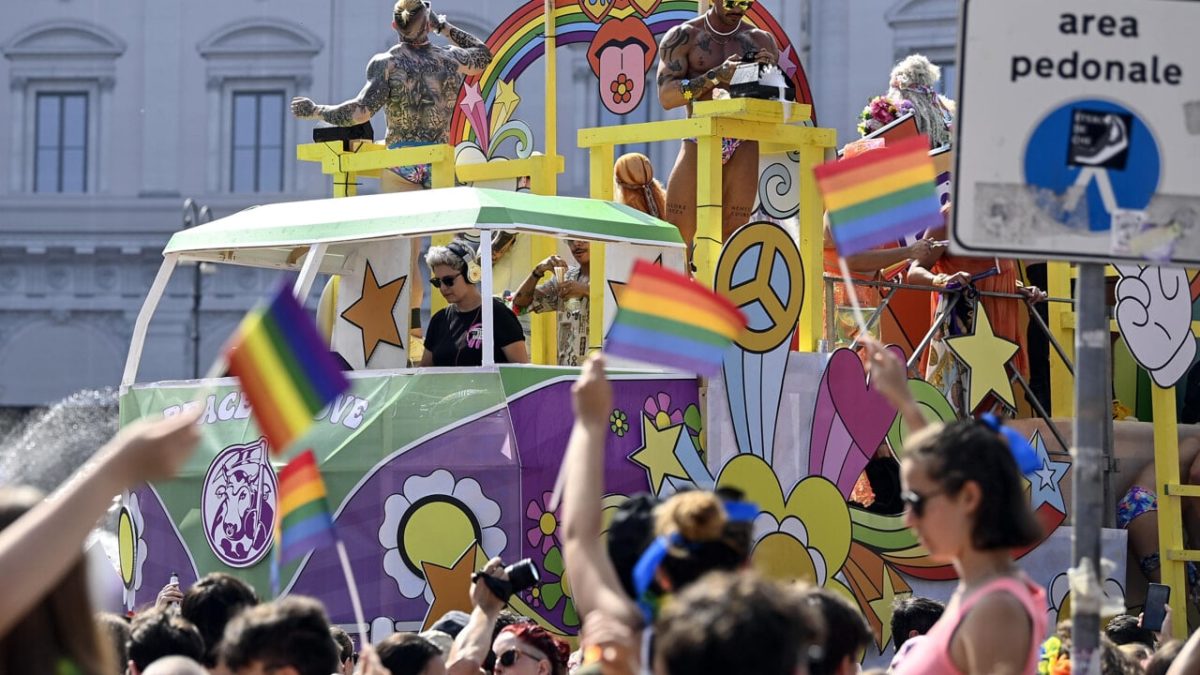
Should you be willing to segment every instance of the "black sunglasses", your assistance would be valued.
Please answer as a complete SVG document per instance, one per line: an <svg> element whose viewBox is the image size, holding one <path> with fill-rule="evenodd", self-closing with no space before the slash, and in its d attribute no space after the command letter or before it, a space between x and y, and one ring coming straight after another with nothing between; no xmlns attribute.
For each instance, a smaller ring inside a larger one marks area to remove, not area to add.
<svg viewBox="0 0 1200 675"><path fill-rule="evenodd" d="M901 492L900 499L906 505L917 518L923 518L925 506L928 500L943 493L939 491L924 495L911 491L905 491Z"/></svg>
<svg viewBox="0 0 1200 675"><path fill-rule="evenodd" d="M462 276L460 272L456 274L438 278L432 278L430 282L433 287L439 289L444 285L451 288L455 283L456 277Z"/></svg>
<svg viewBox="0 0 1200 675"><path fill-rule="evenodd" d="M512 648L499 655L497 659L497 664L506 667L510 667L514 666L521 656L527 656L530 658L536 658L531 655L527 654L516 648Z"/></svg>

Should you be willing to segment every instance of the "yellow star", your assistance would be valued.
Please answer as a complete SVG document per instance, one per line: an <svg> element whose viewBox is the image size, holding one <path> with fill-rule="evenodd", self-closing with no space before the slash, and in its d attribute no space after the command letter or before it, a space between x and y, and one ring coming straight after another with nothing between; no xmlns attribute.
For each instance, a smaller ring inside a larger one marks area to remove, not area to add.
<svg viewBox="0 0 1200 675"><path fill-rule="evenodd" d="M375 350L381 342L405 349L393 312L408 277L403 276L380 286L368 260L360 298L342 313L341 317L361 330L364 361L369 364Z"/></svg>
<svg viewBox="0 0 1200 675"><path fill-rule="evenodd" d="M521 100L520 96L515 92L515 81L510 82L499 80L497 94L492 105L491 123L490 128L493 137L498 129L510 120Z"/></svg>
<svg viewBox="0 0 1200 675"><path fill-rule="evenodd" d="M642 417L642 442L640 447L629 456L630 460L646 468L654 493L660 493L663 482L667 476L688 480L688 475L674 452L684 428L683 424L673 425L661 430L655 427L651 419L643 412Z"/></svg>
<svg viewBox="0 0 1200 675"><path fill-rule="evenodd" d="M869 606L878 618L881 628L880 645L887 645L892 638L891 629L891 621L894 602L897 598L912 594L911 592L903 593L896 593L893 585L892 574L885 566L883 570L882 586L879 599L868 601Z"/></svg>
<svg viewBox="0 0 1200 675"><path fill-rule="evenodd" d="M427 562L420 563L434 598L426 615L422 630L427 630L447 612L455 609L470 613L473 609L470 597L471 575L476 569L476 553L479 545L475 543L470 546L450 568Z"/></svg>
<svg viewBox="0 0 1200 675"><path fill-rule="evenodd" d="M976 320L973 334L945 339L945 343L969 371L970 393L969 409L973 411L989 393L993 393L1012 408L1016 407L1012 386L1005 366L1019 350L1019 345L995 335L984 305L981 301L976 307Z"/></svg>

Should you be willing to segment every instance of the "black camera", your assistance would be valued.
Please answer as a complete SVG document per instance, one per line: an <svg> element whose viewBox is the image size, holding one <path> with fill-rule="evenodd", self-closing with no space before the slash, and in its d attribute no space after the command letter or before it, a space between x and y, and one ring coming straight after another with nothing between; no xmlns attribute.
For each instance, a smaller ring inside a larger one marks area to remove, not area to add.
<svg viewBox="0 0 1200 675"><path fill-rule="evenodd" d="M472 582L482 579L492 593L502 600L507 601L513 594L533 587L540 582L540 574L531 559L526 558L506 567L505 571L508 576L507 581L478 571L472 575Z"/></svg>

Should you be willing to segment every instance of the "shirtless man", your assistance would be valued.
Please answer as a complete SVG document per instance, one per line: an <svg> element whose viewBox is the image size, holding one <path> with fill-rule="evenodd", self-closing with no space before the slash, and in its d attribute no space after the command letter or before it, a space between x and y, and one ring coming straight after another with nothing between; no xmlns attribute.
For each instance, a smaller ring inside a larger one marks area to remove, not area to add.
<svg viewBox="0 0 1200 675"><path fill-rule="evenodd" d="M661 61L658 73L659 101L666 110L687 106L690 115L692 101L711 100L715 89L729 87L732 76L745 55L753 53L759 63L778 64L779 50L772 36L743 22L743 17L756 0L713 0L713 4L705 14L671 29L664 37L660 46ZM748 222L757 194L759 156L758 143L724 139L722 156L724 167L723 194L723 239L727 239L735 229ZM685 241L691 246L696 232L697 168L697 144L693 141L685 141L669 179L667 194L667 219L678 227Z"/></svg>
<svg viewBox="0 0 1200 675"><path fill-rule="evenodd" d="M399 43L388 51L372 58L367 68L367 83L357 97L338 105L318 105L308 98L296 97L290 105L296 118L325 122L337 126L351 126L364 123L386 105L387 127L386 144L391 149L449 143L449 128L459 93L466 76L481 75L492 59L492 54L484 42L449 23L444 15L433 15L428 4L420 0L400 0L394 5L392 26L399 35ZM403 192L431 188L430 165L393 167L381 175L382 192ZM411 298L415 316L421 304L423 284L413 284ZM447 38L452 44L442 47L431 46L429 33L436 33ZM413 242L412 270L416 271L419 243ZM419 330L419 320L412 325Z"/></svg>

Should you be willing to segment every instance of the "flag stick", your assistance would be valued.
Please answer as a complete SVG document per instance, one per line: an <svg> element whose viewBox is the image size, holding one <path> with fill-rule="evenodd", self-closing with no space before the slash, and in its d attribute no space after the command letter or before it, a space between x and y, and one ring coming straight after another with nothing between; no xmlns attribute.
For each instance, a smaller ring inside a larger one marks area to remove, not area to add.
<svg viewBox="0 0 1200 675"><path fill-rule="evenodd" d="M336 546L349 593L360 635L360 649L369 645L370 641L357 587L347 553L343 541L338 537Z"/></svg>
<svg viewBox="0 0 1200 675"><path fill-rule="evenodd" d="M838 258L840 270L849 300L850 300L854 316L861 336L865 336L869 334L861 307L858 300L856 290L851 278L849 270L844 257L843 258L840 254Z"/></svg>

